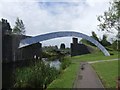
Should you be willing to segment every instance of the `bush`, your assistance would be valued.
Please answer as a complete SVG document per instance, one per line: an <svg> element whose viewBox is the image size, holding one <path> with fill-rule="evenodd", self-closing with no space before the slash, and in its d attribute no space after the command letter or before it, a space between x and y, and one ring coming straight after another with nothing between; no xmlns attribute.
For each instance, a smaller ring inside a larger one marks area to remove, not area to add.
<svg viewBox="0 0 120 90"><path fill-rule="evenodd" d="M61 62L61 66L62 70L68 67L71 63L70 59L67 57L66 57L62 59Z"/></svg>
<svg viewBox="0 0 120 90"><path fill-rule="evenodd" d="M57 77L59 73L56 69L52 67L52 69L49 64L45 65L44 62L40 61L38 62L36 62L35 65L31 65L30 67L20 68L17 69L15 73L15 82L14 87L19 88L47 88L47 85L51 83L56 77L57 79Z"/></svg>

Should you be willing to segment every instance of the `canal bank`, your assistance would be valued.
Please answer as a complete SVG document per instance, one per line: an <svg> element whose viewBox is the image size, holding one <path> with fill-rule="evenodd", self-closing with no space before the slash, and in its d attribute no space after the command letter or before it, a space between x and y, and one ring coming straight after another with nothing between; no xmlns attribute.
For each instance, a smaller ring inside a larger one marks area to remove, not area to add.
<svg viewBox="0 0 120 90"><path fill-rule="evenodd" d="M50 60L46 58L45 60L44 58L41 60L24 60L13 62L6 63L2 63L2 87L5 88L13 88L15 83L15 75L17 68L21 69L24 68L28 68L32 66L34 66L35 63L40 61L41 63L41 61L44 62L45 66L46 65L50 64L48 65L52 68L54 68L59 71L61 68L61 61L60 63L59 59L57 59L50 61Z"/></svg>

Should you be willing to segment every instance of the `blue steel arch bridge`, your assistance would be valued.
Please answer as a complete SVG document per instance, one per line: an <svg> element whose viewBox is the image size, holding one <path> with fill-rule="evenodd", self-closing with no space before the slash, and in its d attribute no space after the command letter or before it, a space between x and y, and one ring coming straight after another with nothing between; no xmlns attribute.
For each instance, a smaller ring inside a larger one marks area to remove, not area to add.
<svg viewBox="0 0 120 90"><path fill-rule="evenodd" d="M20 45L19 43L19 48L22 48L30 45L35 43L47 40L56 38L65 37L74 37L72 36L82 38L87 40L94 44L95 45L103 52L105 56L110 56L109 52L106 50L104 46L103 46L97 41L91 37L87 35L83 34L79 32L69 31L62 31L60 32L55 32L39 35L34 37L28 38L21 40Z"/></svg>

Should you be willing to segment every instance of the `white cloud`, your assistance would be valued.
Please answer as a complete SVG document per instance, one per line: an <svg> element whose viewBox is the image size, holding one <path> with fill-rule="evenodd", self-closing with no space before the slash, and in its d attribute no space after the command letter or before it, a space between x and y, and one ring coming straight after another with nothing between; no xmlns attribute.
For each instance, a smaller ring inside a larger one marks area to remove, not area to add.
<svg viewBox="0 0 120 90"><path fill-rule="evenodd" d="M91 35L91 31L95 31L100 36L99 32L97 30L97 24L99 23L97 20L97 16L103 14L104 11L108 9L109 4L109 0L88 0L84 1L80 0L73 0L69 1L72 3L64 4L56 3L56 1L52 0L51 2L53 1L52 5L47 6L41 4L46 4L44 3L40 4L40 2L45 2L46 0L39 0L41 1L35 0L1 0L0 6L0 10L1 12L0 17L5 18L9 21L12 27L14 26L14 23L16 19L16 17L18 17L23 20L24 23L26 27L26 31L27 35L39 35L45 33L59 31L64 31L62 30L71 31L69 30L81 32L88 35ZM64 38L60 40L56 39L58 40L51 40L51 44L57 44L59 45L61 41L67 42L66 43L67 45L67 47L71 40L67 38ZM68 0L63 0L63 2L67 1L68 3ZM44 42L47 43L49 42ZM47 0L48 1L50 0Z"/></svg>
<svg viewBox="0 0 120 90"><path fill-rule="evenodd" d="M110 2L112 0L86 0L86 1L89 5L94 6L98 4L103 4L104 5L106 3Z"/></svg>

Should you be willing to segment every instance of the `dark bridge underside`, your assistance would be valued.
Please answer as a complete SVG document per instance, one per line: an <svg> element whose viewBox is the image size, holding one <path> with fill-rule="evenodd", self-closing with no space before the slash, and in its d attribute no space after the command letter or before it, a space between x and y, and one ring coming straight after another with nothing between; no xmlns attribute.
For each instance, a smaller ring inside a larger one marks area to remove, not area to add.
<svg viewBox="0 0 120 90"><path fill-rule="evenodd" d="M53 38L66 37L72 36L73 38L73 36L78 37L85 39L89 41L95 45L103 52L105 56L110 56L109 52L97 41L94 39L84 34L78 32L68 31L63 31L61 32L54 32L40 35L30 38L25 39L20 42L19 48L21 48L32 44L46 40L53 39Z"/></svg>

